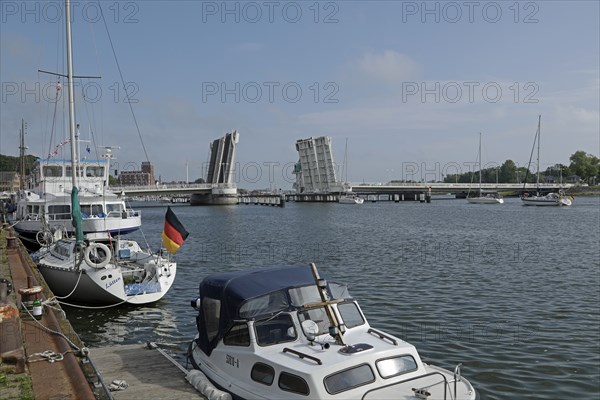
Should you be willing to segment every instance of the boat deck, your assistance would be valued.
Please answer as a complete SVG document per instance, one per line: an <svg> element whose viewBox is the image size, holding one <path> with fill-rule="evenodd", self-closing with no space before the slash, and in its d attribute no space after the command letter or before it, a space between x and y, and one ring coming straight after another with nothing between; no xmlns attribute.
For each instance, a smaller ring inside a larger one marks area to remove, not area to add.
<svg viewBox="0 0 600 400"><path fill-rule="evenodd" d="M184 373L156 349L149 349L145 344L134 344L132 345L117 345L90 349L90 355L95 365L101 374L104 382L108 386L115 380L124 380L128 385L127 389L110 392L115 400L139 399L156 399L169 400L206 399L187 382Z"/></svg>

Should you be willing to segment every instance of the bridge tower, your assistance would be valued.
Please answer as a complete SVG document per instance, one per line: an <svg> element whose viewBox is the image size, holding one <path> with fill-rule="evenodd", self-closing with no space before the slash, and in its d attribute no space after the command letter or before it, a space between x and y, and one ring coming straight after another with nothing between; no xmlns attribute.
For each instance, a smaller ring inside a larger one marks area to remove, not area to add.
<svg viewBox="0 0 600 400"><path fill-rule="evenodd" d="M206 183L212 185L212 189L210 194L192 194L190 200L190 205L222 205L237 204L237 188L235 182L235 161L237 144L239 141L239 132L235 131L227 133L222 137L214 140L210 145L210 157L207 170Z"/></svg>

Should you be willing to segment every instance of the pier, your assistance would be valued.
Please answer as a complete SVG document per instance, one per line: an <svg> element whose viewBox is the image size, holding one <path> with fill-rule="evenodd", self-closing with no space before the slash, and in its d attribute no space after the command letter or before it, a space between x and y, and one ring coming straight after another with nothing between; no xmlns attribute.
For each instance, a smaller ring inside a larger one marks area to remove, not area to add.
<svg viewBox="0 0 600 400"><path fill-rule="evenodd" d="M150 344L134 344L132 345L117 345L91 349L91 356L105 382L109 383L114 382L113 387L120 387L115 383L122 383L122 389L111 392L112 396L115 400L157 399L166 400L196 400L205 398L188 383L185 378L186 374L175 365L162 350Z"/></svg>
<svg viewBox="0 0 600 400"><path fill-rule="evenodd" d="M12 230L5 227L0 232L0 396L3 400L34 399L107 399L153 399L206 399L185 380L186 371L164 351L156 346L136 345L122 345L88 349L71 326L59 304L52 301L54 296L37 270L25 248ZM43 313L39 319L33 317L31 302L36 295L43 301Z"/></svg>

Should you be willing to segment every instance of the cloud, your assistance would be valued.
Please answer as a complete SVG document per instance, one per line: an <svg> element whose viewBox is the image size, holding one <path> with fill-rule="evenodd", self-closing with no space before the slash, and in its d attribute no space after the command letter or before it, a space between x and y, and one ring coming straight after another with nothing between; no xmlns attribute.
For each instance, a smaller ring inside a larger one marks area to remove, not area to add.
<svg viewBox="0 0 600 400"><path fill-rule="evenodd" d="M411 57L393 50L386 50L381 53L367 53L363 55L358 64L360 70L369 77L389 83L395 84L416 79L420 74L421 68L418 63L414 61Z"/></svg>

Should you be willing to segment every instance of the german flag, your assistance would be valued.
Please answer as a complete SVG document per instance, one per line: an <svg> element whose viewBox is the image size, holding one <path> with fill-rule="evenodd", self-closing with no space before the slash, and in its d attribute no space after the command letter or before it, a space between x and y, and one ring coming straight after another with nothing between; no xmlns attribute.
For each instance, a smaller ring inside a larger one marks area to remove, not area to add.
<svg viewBox="0 0 600 400"><path fill-rule="evenodd" d="M179 248L183 243L189 234L185 229L171 209L172 208L168 207L165 217L164 229L162 233L162 238L168 251L172 254L176 253Z"/></svg>

